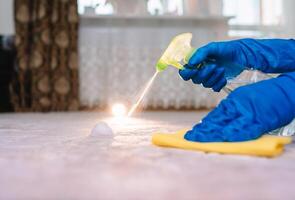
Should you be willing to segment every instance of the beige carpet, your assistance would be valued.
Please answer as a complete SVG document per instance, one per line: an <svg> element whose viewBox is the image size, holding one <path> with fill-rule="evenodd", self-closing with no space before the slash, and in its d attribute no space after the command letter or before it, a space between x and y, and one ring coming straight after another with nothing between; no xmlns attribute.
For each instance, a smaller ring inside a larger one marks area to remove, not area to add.
<svg viewBox="0 0 295 200"><path fill-rule="evenodd" d="M129 120L117 120L107 117L104 113L88 112L75 113L23 114L0 114L0 199L126 199L130 200L151 199L288 199L295 199L295 144L287 145L286 152L280 157L273 159L200 153L173 149L164 149L150 145L151 133L155 131L173 131L183 128L190 127L203 116L205 112L148 112ZM91 129L101 120L106 121L114 130L114 136L100 135L90 136Z"/></svg>

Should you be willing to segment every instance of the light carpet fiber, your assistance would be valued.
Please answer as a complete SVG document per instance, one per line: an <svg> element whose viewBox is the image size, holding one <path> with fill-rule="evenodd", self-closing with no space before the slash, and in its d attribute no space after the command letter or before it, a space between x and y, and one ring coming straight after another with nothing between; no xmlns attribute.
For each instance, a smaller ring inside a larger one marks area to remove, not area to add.
<svg viewBox="0 0 295 200"><path fill-rule="evenodd" d="M286 151L282 156L272 159L241 156L212 154L174 149L159 148L151 144L151 133L156 132L168 132L190 127L203 116L206 112L147 112L128 120L118 120L108 117L105 113L91 112L75 113L23 114L0 114L0 199L126 199L130 200L149 199L153 200L160 199L295 199L295 143L286 146ZM91 136L90 133L95 124L102 120L106 121L114 130L114 136L102 135Z"/></svg>

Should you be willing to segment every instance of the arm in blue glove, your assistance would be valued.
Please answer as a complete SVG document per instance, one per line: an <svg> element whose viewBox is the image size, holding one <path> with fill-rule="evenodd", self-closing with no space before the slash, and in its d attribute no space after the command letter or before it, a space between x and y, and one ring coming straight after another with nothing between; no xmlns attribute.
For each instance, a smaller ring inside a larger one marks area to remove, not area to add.
<svg viewBox="0 0 295 200"><path fill-rule="evenodd" d="M235 40L226 42L214 42L200 48L193 55L190 59L184 70L179 71L180 76L185 80L192 80L193 83L198 84L202 83L204 87L211 88L215 91L219 91L226 85L228 77L234 77L241 73L246 68L259 70L266 73L281 73L295 71L295 40L273 39L256 40L254 39L243 39L239 40ZM197 69L198 64L202 64L201 68Z"/></svg>
<svg viewBox="0 0 295 200"><path fill-rule="evenodd" d="M224 100L198 124L194 126L192 130L188 131L185 136L185 139L192 141L209 142L220 142L224 141L228 142L243 141L257 138L263 134L288 124L295 118L295 72L291 72L279 76L279 77L240 87L235 90Z"/></svg>

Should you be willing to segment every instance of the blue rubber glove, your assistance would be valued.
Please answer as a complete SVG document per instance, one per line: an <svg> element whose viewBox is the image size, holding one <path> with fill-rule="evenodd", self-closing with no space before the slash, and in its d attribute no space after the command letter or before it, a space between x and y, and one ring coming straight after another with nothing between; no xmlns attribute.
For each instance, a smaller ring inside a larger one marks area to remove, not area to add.
<svg viewBox="0 0 295 200"><path fill-rule="evenodd" d="M281 127L291 122L295 117L295 72L291 72L289 73L283 74L276 78L271 79L240 87L235 90L224 100L198 124L194 126L192 130L188 131L185 136L185 139L192 141L209 142L231 142L251 140L259 137L263 134Z"/></svg>
<svg viewBox="0 0 295 200"><path fill-rule="evenodd" d="M233 78L242 72L246 68L259 70L266 73L281 73L295 71L295 40L273 39L256 40L254 39L241 39L225 42L214 42L200 48L196 51L190 59L184 70L179 71L180 76L185 80L192 80L193 83L198 84L202 83L204 87L211 88L218 93L226 84L228 79ZM202 68L196 69L199 64L202 64Z"/></svg>

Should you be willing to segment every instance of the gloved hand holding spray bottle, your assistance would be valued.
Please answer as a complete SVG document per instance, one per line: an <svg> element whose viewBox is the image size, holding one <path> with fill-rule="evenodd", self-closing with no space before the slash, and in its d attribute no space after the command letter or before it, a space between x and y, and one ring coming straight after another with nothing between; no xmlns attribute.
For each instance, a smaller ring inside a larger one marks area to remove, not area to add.
<svg viewBox="0 0 295 200"><path fill-rule="evenodd" d="M169 65L178 68L180 76L186 81L189 80L196 84L201 84L218 92L222 89L229 93L228 97L224 100L199 123L186 133L185 139L193 141L209 142L238 141L244 141L258 138L263 134L272 131L288 124L295 118L295 41L279 39L265 40L244 39L225 42L214 42L198 49L191 48L191 44L192 34L188 33L184 33L174 38L158 62L156 66L158 72L165 70ZM265 73L280 73L289 72L278 77L248 85L240 87L232 91L225 85L231 81L244 70L251 70L258 70Z"/></svg>

